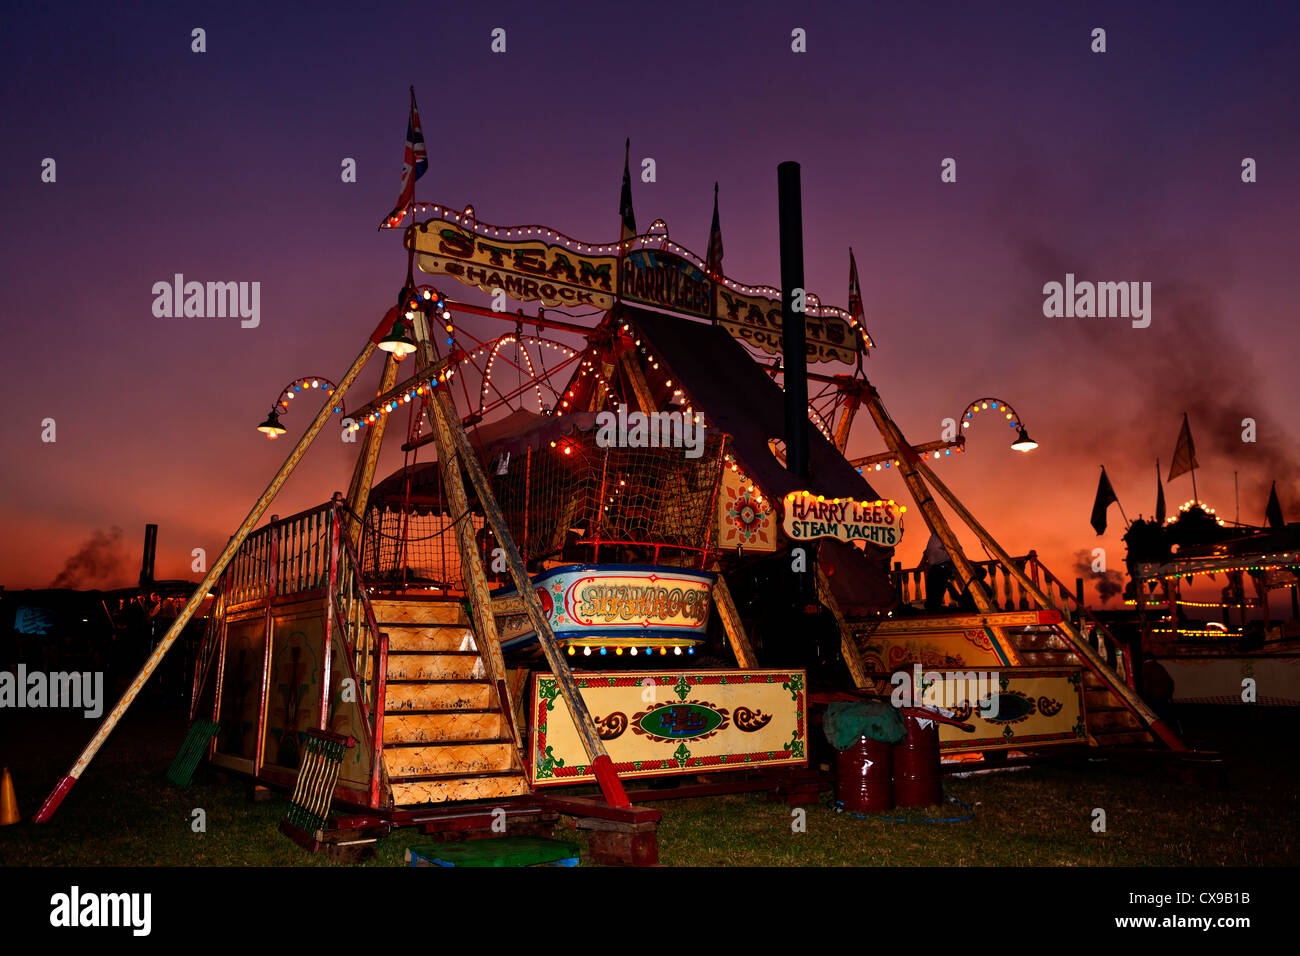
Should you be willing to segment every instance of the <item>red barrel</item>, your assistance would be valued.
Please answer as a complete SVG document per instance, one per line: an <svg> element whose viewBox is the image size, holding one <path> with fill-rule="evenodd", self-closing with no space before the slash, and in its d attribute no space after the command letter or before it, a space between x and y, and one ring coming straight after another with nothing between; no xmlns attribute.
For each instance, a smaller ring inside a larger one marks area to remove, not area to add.
<svg viewBox="0 0 1300 956"><path fill-rule="evenodd" d="M836 765L836 799L844 810L857 813L877 813L890 810L893 806L891 787L893 745L869 739L864 736L846 750L838 751Z"/></svg>
<svg viewBox="0 0 1300 956"><path fill-rule="evenodd" d="M893 746L893 799L898 808L914 808L934 806L942 803L938 723L903 711L902 715L907 736Z"/></svg>

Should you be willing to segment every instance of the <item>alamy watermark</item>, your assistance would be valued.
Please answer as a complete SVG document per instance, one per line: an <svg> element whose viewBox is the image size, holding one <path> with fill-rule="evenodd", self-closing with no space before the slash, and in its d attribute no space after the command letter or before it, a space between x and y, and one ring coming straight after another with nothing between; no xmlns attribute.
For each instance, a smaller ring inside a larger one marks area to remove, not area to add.
<svg viewBox="0 0 1300 956"><path fill-rule="evenodd" d="M241 281L213 282L185 281L183 274L176 273L172 282L163 281L155 282L151 290L155 297L152 309L154 316L160 318L185 317L213 318L240 317L242 328L256 328L260 323L260 281Z"/></svg>
<svg viewBox="0 0 1300 956"><path fill-rule="evenodd" d="M1075 281L1074 273L1066 273L1065 283L1050 281L1043 286L1044 301L1043 315L1050 318L1092 318L1130 318L1134 328L1146 328L1151 324L1152 282L1107 282Z"/></svg>
<svg viewBox="0 0 1300 956"><path fill-rule="evenodd" d="M699 458L703 455L705 426L700 416L686 411L674 412L664 411L651 413L629 412L627 404L619 404L616 411L600 411L596 416L597 426L596 443L600 448L619 447L644 448L671 447L684 448L686 458Z"/></svg>
<svg viewBox="0 0 1300 956"><path fill-rule="evenodd" d="M0 671L0 708L26 708L30 709L61 708L82 709L85 718L98 718L103 713L103 672L54 672L28 671L24 663L16 666L16 672Z"/></svg>
<svg viewBox="0 0 1300 956"><path fill-rule="evenodd" d="M978 711L980 716L989 720L999 715L999 674L986 671L939 671L922 672L921 664L913 664L911 672L901 671L894 673L889 680L892 686L891 702L894 707L935 707L949 710L969 706Z"/></svg>

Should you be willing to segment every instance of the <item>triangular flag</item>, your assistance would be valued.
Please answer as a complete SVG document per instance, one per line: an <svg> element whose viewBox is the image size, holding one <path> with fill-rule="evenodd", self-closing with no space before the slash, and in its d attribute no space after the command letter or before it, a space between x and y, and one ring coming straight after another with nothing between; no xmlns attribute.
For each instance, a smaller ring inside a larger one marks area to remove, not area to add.
<svg viewBox="0 0 1300 956"><path fill-rule="evenodd" d="M1196 459L1194 446L1190 432L1187 414L1185 412L1169 475L1167 480L1173 480L1180 475L1190 471L1198 466Z"/></svg>
<svg viewBox="0 0 1300 956"><path fill-rule="evenodd" d="M1157 480L1157 496L1155 520L1157 525L1164 525L1166 518L1166 506L1162 483L1160 477L1159 461L1157 459L1157 466L1156 470Z"/></svg>
<svg viewBox="0 0 1300 956"><path fill-rule="evenodd" d="M864 319L864 309L856 264L852 249L850 246L850 268L848 304L850 315L850 324L855 326L860 332L863 344L867 348L874 347L874 342L865 328Z"/></svg>
<svg viewBox="0 0 1300 956"><path fill-rule="evenodd" d="M629 160L630 150L630 137L625 141L625 166L623 175L620 199L619 213L621 220L621 230L620 237L621 241L635 237L637 232L632 200Z"/></svg>
<svg viewBox="0 0 1300 956"><path fill-rule="evenodd" d="M1285 523L1279 499L1276 490L1276 482L1273 482L1265 513L1267 523L1269 528L1277 530L1285 527Z"/></svg>
<svg viewBox="0 0 1300 956"><path fill-rule="evenodd" d="M410 89L410 111L403 163L401 190L397 204L380 225L380 229L398 227L414 197L414 183L428 170L428 155L420 123L413 86Z"/></svg>
<svg viewBox="0 0 1300 956"><path fill-rule="evenodd" d="M718 280L722 278L723 245L721 236L718 203L718 185L715 181L714 194L714 206L706 257L706 272L711 278Z"/></svg>
<svg viewBox="0 0 1300 956"><path fill-rule="evenodd" d="M1103 467L1101 473L1096 497L1092 511L1090 522L1097 534L1101 535L1105 532L1107 523L1107 510L1110 504L1118 501L1117 497Z"/></svg>

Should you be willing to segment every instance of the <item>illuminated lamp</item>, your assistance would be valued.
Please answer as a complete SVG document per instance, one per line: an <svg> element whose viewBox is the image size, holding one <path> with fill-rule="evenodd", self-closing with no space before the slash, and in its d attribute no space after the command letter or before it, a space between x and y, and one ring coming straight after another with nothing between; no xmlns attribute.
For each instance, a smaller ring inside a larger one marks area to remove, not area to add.
<svg viewBox="0 0 1300 956"><path fill-rule="evenodd" d="M416 349L415 345L406 334L403 322L400 318L394 321L393 330L378 343L378 347L383 350L392 353L399 359L404 356L413 353Z"/></svg>
<svg viewBox="0 0 1300 956"><path fill-rule="evenodd" d="M256 428L260 431L267 435L269 439L273 439L280 435L284 434L288 431L281 424L277 413L273 407L268 415L267 419Z"/></svg>
<svg viewBox="0 0 1300 956"><path fill-rule="evenodd" d="M1013 450L1024 452L1032 451L1038 447L1038 443L1030 438L1022 424L1018 431L1018 436L1011 446Z"/></svg>

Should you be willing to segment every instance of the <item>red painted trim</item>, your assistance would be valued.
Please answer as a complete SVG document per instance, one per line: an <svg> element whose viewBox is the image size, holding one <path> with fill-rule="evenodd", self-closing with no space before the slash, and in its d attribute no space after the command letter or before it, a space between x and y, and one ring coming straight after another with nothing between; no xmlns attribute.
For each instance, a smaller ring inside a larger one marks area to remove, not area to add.
<svg viewBox="0 0 1300 956"><path fill-rule="evenodd" d="M388 656L388 636L386 632L379 632L379 651L377 665L378 669L374 715L374 731L371 794L371 806L377 809L380 805L380 792L383 738L383 728L386 705L386 672Z"/></svg>
<svg viewBox="0 0 1300 956"><path fill-rule="evenodd" d="M1190 748L1178 737L1164 720L1159 719L1149 724L1150 730L1173 751L1186 751Z"/></svg>
<svg viewBox="0 0 1300 956"><path fill-rule="evenodd" d="M612 762L607 754L600 754L593 760L592 769L606 802L615 807L622 808L630 807L631 803L615 770Z"/></svg>
<svg viewBox="0 0 1300 956"><path fill-rule="evenodd" d="M393 324L396 320L399 314L398 306L395 304L387 311L376 327L370 338L371 341L377 345L385 338L392 329Z"/></svg>
<svg viewBox="0 0 1300 956"><path fill-rule="evenodd" d="M69 775L62 778L46 799L31 822L40 823L47 822L60 805L67 794L76 782L77 778Z"/></svg>

